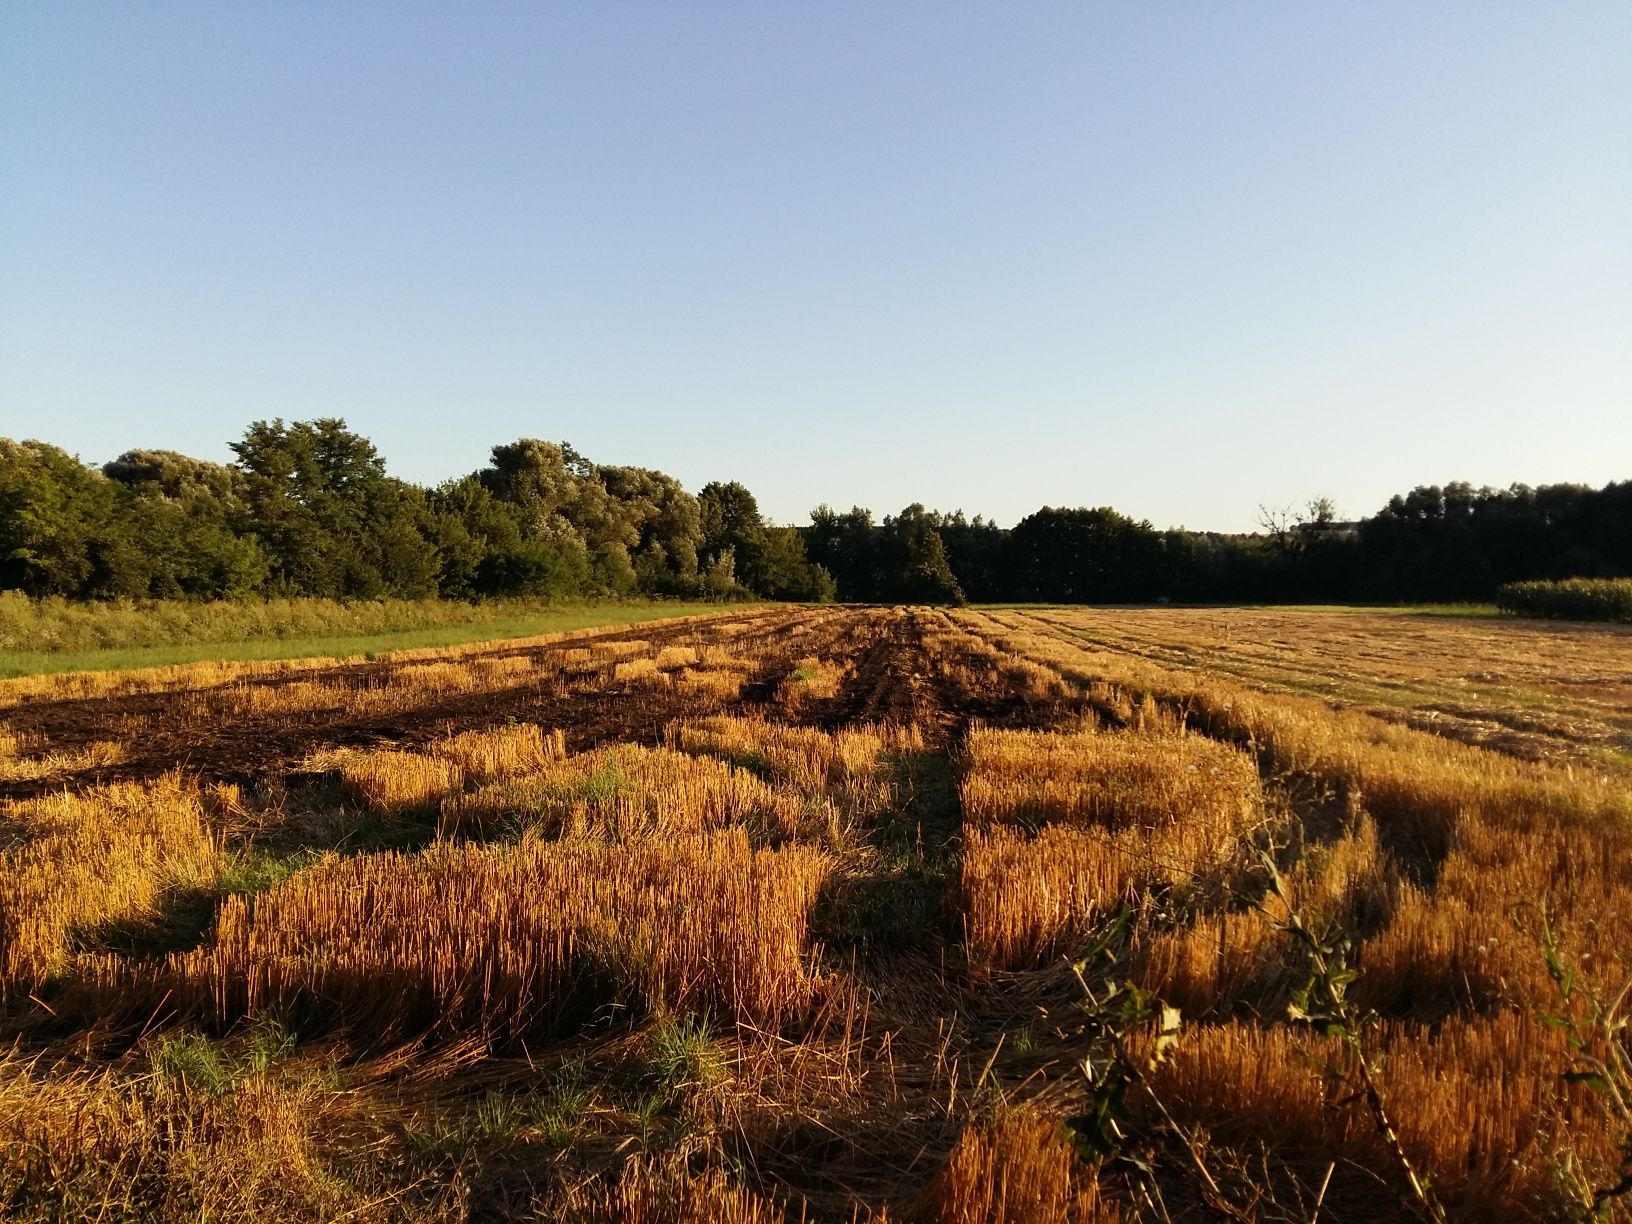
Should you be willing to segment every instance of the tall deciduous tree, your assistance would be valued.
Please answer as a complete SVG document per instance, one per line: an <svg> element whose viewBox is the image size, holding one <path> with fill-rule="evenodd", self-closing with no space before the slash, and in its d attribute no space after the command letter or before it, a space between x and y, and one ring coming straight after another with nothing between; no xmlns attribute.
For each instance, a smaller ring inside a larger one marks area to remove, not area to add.
<svg viewBox="0 0 1632 1224"><path fill-rule="evenodd" d="M882 545L884 592L888 598L905 602L962 605L965 601L964 594L950 568L944 544L934 519L921 504L915 503L903 509L899 515L885 518Z"/></svg>
<svg viewBox="0 0 1632 1224"><path fill-rule="evenodd" d="M347 429L342 419L326 418L286 425L281 419L255 422L233 447L246 477L245 497L254 533L270 559L273 585L283 590L330 597L435 594L440 565L433 545L419 531L413 490L388 476L373 443Z"/></svg>
<svg viewBox="0 0 1632 1224"><path fill-rule="evenodd" d="M752 590L762 593L766 585L765 560L765 524L753 494L739 482L714 481L704 486L699 495L702 556L710 562L730 549L734 559L734 570L737 581Z"/></svg>
<svg viewBox="0 0 1632 1224"><path fill-rule="evenodd" d="M1044 508L1020 521L1011 533L1009 550L1011 582L1018 597L1053 602L1131 602L1152 600L1165 591L1161 538L1148 522L1133 520L1107 507L1068 509Z"/></svg>
<svg viewBox="0 0 1632 1224"><path fill-rule="evenodd" d="M858 506L842 514L822 503L811 512L812 523L804 532L808 557L832 575L840 597L853 601L872 601L880 599L879 565L877 532L871 511Z"/></svg>
<svg viewBox="0 0 1632 1224"><path fill-rule="evenodd" d="M127 577L132 549L126 522L119 512L121 487L57 447L33 440L20 442L0 438L0 586L37 595L96 595L142 593L124 588L146 586Z"/></svg>

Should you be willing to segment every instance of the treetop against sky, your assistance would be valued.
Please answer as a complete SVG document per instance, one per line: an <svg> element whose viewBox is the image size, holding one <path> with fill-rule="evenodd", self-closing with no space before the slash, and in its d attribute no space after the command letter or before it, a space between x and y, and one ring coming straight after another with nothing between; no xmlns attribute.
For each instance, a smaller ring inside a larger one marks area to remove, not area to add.
<svg viewBox="0 0 1632 1224"><path fill-rule="evenodd" d="M20 0L0 7L0 267L0 436L46 438L99 463L142 445L227 461L225 421L340 416L378 444L400 476L427 484L480 467L494 438L547 437L670 473L691 489L727 472L758 492L771 519L799 521L815 503L961 506L1013 523L1039 505L1112 505L1162 524L1249 530L1259 507L1330 495L1345 518L1368 513L1396 491L1435 481L1606 483L1632 448L1632 7L1622 3L1375 5L686 6L49 4Z"/></svg>

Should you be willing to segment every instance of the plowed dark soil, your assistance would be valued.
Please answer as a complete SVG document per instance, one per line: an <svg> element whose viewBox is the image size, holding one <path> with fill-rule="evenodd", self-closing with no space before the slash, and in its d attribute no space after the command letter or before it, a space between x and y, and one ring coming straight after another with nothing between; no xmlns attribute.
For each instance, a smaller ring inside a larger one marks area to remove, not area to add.
<svg viewBox="0 0 1632 1224"><path fill-rule="evenodd" d="M750 631L727 639L705 622L643 625L539 646L500 646L460 656L461 663L526 656L537 668L510 687L437 695L367 718L341 711L234 712L200 700L200 690L132 694L111 698L34 702L7 712L0 726L17 734L42 735L55 752L110 739L124 742L129 751L121 764L36 780L0 784L0 798L17 798L67 786L150 777L178 768L209 780L251 783L286 772L317 748L419 743L432 737L516 719L562 729L573 751L609 741L654 743L670 720L741 703L615 682L606 668L604 685L562 685L559 659L569 650L607 643L642 640L653 645L750 646L766 656L743 701L774 688L800 655L824 651L845 634L842 614L826 611L757 613ZM247 686L272 689L310 681L360 690L383 687L394 673L420 660L360 663L246 681Z"/></svg>
<svg viewBox="0 0 1632 1224"><path fill-rule="evenodd" d="M668 723L683 716L760 709L770 717L834 727L857 721L915 723L939 746L954 741L973 718L995 724L1028 723L1057 716L1009 688L975 685L957 653L932 650L925 638L927 612L884 607L756 612L732 618L753 622L747 631L728 637L707 621L634 626L543 645L493 647L459 656L462 664L525 657L535 666L507 687L426 695L388 711L364 715L343 711L258 712L233 710L201 689L29 703L0 717L0 729L43 739L53 752L71 751L109 739L125 746L125 759L116 765L0 784L0 798L21 798L55 789L120 780L140 780L178 769L212 781L255 784L289 772L318 748L417 744L433 737L515 719L562 729L572 751L612 742L656 743ZM760 655L759 670L735 701L616 681L609 665L598 676L566 673L561 662L567 651L630 640L650 643L653 651L669 645L722 646ZM236 687L273 690L300 682L360 690L381 689L398 672L423 660L363 662L243 681ZM790 709L772 703L779 686L802 658L850 664L853 673L837 698Z"/></svg>

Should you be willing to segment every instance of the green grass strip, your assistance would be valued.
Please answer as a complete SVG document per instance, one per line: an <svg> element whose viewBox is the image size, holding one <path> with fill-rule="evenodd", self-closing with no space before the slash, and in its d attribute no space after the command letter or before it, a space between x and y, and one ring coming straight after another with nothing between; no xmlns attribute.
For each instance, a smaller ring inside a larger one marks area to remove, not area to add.
<svg viewBox="0 0 1632 1224"><path fill-rule="evenodd" d="M0 652L0 678L94 670L122 670L213 661L255 661L329 657L367 657L404 649L434 648L634 624L730 610L719 603L608 603L557 607L520 615L383 632L257 639L225 643L210 642L70 651L32 651Z"/></svg>

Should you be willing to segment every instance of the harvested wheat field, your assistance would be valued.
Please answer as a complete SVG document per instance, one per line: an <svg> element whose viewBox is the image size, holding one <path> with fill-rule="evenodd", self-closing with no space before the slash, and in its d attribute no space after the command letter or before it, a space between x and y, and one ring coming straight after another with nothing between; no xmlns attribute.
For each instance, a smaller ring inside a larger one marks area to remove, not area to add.
<svg viewBox="0 0 1632 1224"><path fill-rule="evenodd" d="M1624 1012L1632 955L1632 640L1628 630L1308 610L759 608L601 632L339 663L209 665L0 683L0 1216L16 1220L1303 1221L1623 1219L1632 1196L1632 1070Z"/></svg>

